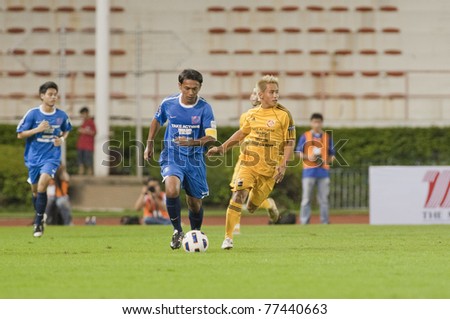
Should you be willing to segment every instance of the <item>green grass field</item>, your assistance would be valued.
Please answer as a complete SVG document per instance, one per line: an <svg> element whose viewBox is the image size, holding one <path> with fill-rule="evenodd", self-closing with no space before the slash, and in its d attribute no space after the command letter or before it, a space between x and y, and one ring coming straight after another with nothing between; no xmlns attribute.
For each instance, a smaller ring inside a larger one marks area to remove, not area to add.
<svg viewBox="0 0 450 319"><path fill-rule="evenodd" d="M120 226L68 227L48 227L43 238L34 240L31 228L19 227L0 227L0 298L450 298L449 263L450 226L374 226L364 225L258 226L244 226L241 235L235 237L235 249L231 251L220 250L224 227L204 227L210 242L209 252L202 254L188 254L181 250L172 252L168 246L171 232L169 227Z"/></svg>

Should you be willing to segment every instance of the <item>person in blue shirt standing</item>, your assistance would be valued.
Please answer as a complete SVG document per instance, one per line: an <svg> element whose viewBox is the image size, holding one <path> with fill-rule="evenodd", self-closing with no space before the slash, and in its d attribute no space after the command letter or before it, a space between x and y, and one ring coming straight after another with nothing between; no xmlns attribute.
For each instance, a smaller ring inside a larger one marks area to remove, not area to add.
<svg viewBox="0 0 450 319"><path fill-rule="evenodd" d="M54 176L60 164L61 158L61 145L65 142L72 127L68 115L63 111L55 107L58 95L58 86L53 82L46 82L40 86L39 93L42 103L38 106L31 109L26 113L18 125L16 130L18 139L26 139L24 156L25 164L28 169L28 182L31 186L32 192L32 197L35 214L34 228L33 233L34 237L41 237L44 231L43 218L47 203L47 188L50 181Z"/></svg>
<svg viewBox="0 0 450 319"><path fill-rule="evenodd" d="M164 146L159 160L166 193L166 205L174 230L170 245L171 249L179 249L184 235L181 223L180 189L184 189L186 193L186 200L189 212L190 225L192 230L200 230L202 225L203 217L202 198L209 195L209 191L206 179L206 168L204 160L205 145L214 142L217 138L216 124L211 106L202 98L198 95L202 85L203 79L202 74L196 70L186 69L180 73L178 78L180 93L165 98L160 105L150 125L146 148L144 152L144 160L152 158L154 147L154 139L161 126L168 122L164 138Z"/></svg>
<svg viewBox="0 0 450 319"><path fill-rule="evenodd" d="M327 133L323 131L323 116L319 113L313 113L310 119L311 123L311 129L303 134L299 140L295 152L303 160L302 189L302 197L300 215L300 220L301 224L309 224L311 215L311 202L315 186L317 185L317 197L320 207L320 213L321 223L325 224L329 224L329 206L328 201L330 186L330 173L329 175L330 165L334 161L335 152L332 137Z"/></svg>

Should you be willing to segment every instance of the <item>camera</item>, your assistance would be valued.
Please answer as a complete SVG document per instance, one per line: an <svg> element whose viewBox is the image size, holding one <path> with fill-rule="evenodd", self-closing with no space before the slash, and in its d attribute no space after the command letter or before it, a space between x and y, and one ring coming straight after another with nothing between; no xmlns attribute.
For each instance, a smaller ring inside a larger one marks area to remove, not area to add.
<svg viewBox="0 0 450 319"><path fill-rule="evenodd" d="M149 192L154 193L156 190L154 186L149 186L148 189Z"/></svg>

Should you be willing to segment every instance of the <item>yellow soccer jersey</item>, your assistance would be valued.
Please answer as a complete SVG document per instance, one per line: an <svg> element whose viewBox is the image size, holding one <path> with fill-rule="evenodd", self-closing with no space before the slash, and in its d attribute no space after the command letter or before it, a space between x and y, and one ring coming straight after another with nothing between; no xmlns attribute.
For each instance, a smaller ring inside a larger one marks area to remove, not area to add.
<svg viewBox="0 0 450 319"><path fill-rule="evenodd" d="M285 142L291 140L295 140L295 128L291 113L283 106L278 103L275 107L266 109L259 107L254 108L248 111L241 128L244 133L248 134L241 145L241 152L240 157L241 165L249 167L256 171L260 174L266 176L273 176L275 172L275 168L280 161L283 154Z"/></svg>

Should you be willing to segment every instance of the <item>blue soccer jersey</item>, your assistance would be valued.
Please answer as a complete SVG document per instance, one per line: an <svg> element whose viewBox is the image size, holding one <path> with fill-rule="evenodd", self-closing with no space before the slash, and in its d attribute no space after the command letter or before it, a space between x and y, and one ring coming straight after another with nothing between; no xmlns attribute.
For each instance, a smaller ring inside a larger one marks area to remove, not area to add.
<svg viewBox="0 0 450 319"><path fill-rule="evenodd" d="M199 97L195 105L183 105L181 102L181 93L164 99L155 115L155 119L162 125L168 122L167 128L165 132L164 141L164 147L160 157L160 163L176 162L180 159L185 160L186 157L189 157L189 161L194 160L195 162L199 161L203 162L203 154L206 148L198 146L180 146L173 141L178 138L196 140L208 135L216 137L216 124L214 118L213 112L211 107L203 98Z"/></svg>
<svg viewBox="0 0 450 319"><path fill-rule="evenodd" d="M61 147L56 147L53 143L56 137L60 137L63 133L71 130L72 126L67 114L63 110L56 109L51 113L45 113L39 106L29 110L21 120L17 127L17 133L29 130L38 127L41 122L45 120L49 122L51 128L45 131L33 135L26 139L25 154L24 152L25 165L28 167L40 166L48 162L59 163L61 155Z"/></svg>

